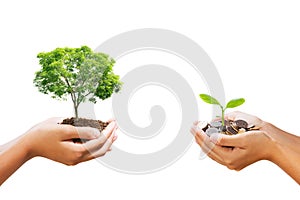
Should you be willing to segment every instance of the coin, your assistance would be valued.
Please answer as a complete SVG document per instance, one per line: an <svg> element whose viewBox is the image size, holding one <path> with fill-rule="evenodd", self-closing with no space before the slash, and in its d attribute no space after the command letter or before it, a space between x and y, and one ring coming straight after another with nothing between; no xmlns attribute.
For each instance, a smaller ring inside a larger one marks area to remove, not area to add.
<svg viewBox="0 0 300 200"><path fill-rule="evenodd" d="M238 133L239 132L235 130L232 126L228 126L227 128L227 132L229 132L229 133L234 135Z"/></svg>
<svg viewBox="0 0 300 200"><path fill-rule="evenodd" d="M253 125L255 126L253 126L249 128L247 128L247 131L255 130L259 130L260 128L260 127Z"/></svg>
<svg viewBox="0 0 300 200"><path fill-rule="evenodd" d="M233 121L231 120L224 120L224 125L226 126L230 126L230 123Z"/></svg>
<svg viewBox="0 0 300 200"><path fill-rule="evenodd" d="M219 129L215 128L209 128L204 132L209 136L210 136L214 133L219 133L220 132Z"/></svg>
<svg viewBox="0 0 300 200"><path fill-rule="evenodd" d="M246 121L242 120L236 120L235 122L236 126L240 127L238 128L242 128L246 129L248 127L248 123Z"/></svg>
<svg viewBox="0 0 300 200"><path fill-rule="evenodd" d="M238 134L243 133L247 132L246 131L246 129L242 128L240 130L239 128Z"/></svg>
<svg viewBox="0 0 300 200"><path fill-rule="evenodd" d="M239 128L235 122L236 121L232 121L231 123L230 121L230 125L237 133L239 130Z"/></svg>
<svg viewBox="0 0 300 200"><path fill-rule="evenodd" d="M210 122L210 124L211 127L220 128L222 126L222 122L220 121L214 121Z"/></svg>
<svg viewBox="0 0 300 200"><path fill-rule="evenodd" d="M254 130L258 130L261 128L257 126L255 126L247 127L250 125L244 120L240 120L242 119L238 120L234 120L236 121L230 120L224 120L224 124L223 126L222 121L211 121L210 123L203 121L198 122L197 127L202 130L209 136L210 136L214 133L220 133L228 135L233 135L247 132L248 131Z"/></svg>
<svg viewBox="0 0 300 200"><path fill-rule="evenodd" d="M221 132L226 132L226 126L221 126L220 128Z"/></svg>

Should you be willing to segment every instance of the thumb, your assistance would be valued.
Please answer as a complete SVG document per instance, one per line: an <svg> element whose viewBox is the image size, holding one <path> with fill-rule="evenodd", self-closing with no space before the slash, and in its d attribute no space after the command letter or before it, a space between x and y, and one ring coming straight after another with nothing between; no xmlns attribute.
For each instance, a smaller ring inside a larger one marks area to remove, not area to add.
<svg viewBox="0 0 300 200"><path fill-rule="evenodd" d="M243 143L245 136L244 138L243 134L232 135L228 135L217 133L210 135L210 140L214 143L221 146L242 147L241 146Z"/></svg>

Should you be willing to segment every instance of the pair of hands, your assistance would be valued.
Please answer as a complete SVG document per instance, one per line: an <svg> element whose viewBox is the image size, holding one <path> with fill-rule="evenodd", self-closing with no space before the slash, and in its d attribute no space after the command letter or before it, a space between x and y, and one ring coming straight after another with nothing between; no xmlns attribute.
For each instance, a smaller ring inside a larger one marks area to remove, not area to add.
<svg viewBox="0 0 300 200"><path fill-rule="evenodd" d="M250 126L255 125L261 128L257 131L250 131L246 133L235 135L227 135L218 133L210 135L210 137L197 127L197 123L196 121L191 129L191 133L195 136L196 141L204 152L212 159L217 162L231 169L236 170L240 170L253 163L260 160L272 160L273 154L272 148L274 149L272 141L272 137L268 134L267 129L268 124L257 117L247 114L240 112L233 112L226 115L225 118L227 120L237 120L241 119L247 122Z"/></svg>
<svg viewBox="0 0 300 200"><path fill-rule="evenodd" d="M117 138L116 132L117 126L115 121L111 120L108 126L100 134L100 131L94 128L86 127L76 127L69 125L63 125L59 124L62 120L62 118L52 118L41 123L37 125L32 128L25 134L24 138L28 146L29 158L40 156L62 163L68 165L75 165L81 162L87 161L104 155L111 150L111 145ZM83 143L74 143L72 139L79 138L84 139L89 141Z"/></svg>
<svg viewBox="0 0 300 200"><path fill-rule="evenodd" d="M250 126L255 125L261 128L255 131L250 131L240 134L235 135L213 134L209 137L201 130L197 126L197 121L191 129L191 132L195 137L196 142L200 145L201 149L212 159L221 164L228 167L229 169L240 170L260 160L269 160L278 166L299 184L300 184L300 137L282 130L278 128L270 123L263 121L257 117L240 112L233 112L226 115L226 120L236 120L241 119L248 122Z"/></svg>
<svg viewBox="0 0 300 200"><path fill-rule="evenodd" d="M26 162L32 158L38 156L44 157L67 165L75 165L81 162L87 161L104 155L111 149L111 145L117 138L116 132L117 128L116 122L112 120L106 128L100 133L97 129L86 127L76 127L69 125L63 125L59 124L62 120L62 118L52 118L36 125L29 130L24 134L12 141L4 145L0 146L0 186L4 182L20 167ZM74 143L72 139L80 138L88 141L84 143Z"/></svg>

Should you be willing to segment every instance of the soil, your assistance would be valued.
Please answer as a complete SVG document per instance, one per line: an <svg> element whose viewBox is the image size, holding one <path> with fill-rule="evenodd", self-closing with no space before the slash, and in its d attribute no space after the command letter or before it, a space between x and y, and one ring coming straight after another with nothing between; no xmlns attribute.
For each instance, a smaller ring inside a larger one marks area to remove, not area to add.
<svg viewBox="0 0 300 200"><path fill-rule="evenodd" d="M100 132L106 128L109 123L108 122L104 122L100 120L96 120L83 118L77 118L71 117L73 118L67 118L62 121L61 124L65 124L70 125L77 127L90 127L98 129ZM82 140L79 138L75 138L77 139L73 139L73 142L78 143L86 142L86 140L82 139Z"/></svg>

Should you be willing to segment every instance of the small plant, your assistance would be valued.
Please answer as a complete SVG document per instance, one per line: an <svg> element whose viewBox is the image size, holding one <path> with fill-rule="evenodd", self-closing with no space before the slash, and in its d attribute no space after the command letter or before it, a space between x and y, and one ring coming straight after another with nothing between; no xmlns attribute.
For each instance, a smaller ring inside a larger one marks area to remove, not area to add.
<svg viewBox="0 0 300 200"><path fill-rule="evenodd" d="M209 104L212 104L219 105L220 108L222 113L221 117L222 121L222 126L224 126L225 122L224 116L226 108L233 108L237 107L241 105L245 102L245 99L243 98L233 99L228 102L225 107L219 103L219 101L213 97L209 95L205 94L199 94L200 98L205 102Z"/></svg>
<svg viewBox="0 0 300 200"><path fill-rule="evenodd" d="M57 48L50 52L43 52L38 54L37 57L42 68L36 72L35 77L33 82L40 92L51 95L52 98L66 100L69 94L73 103L76 120L78 117L78 109L79 105L87 100L96 104L96 97L103 100L110 97L115 92L120 91L121 83L119 80L119 76L113 73L113 66L115 62L108 54L93 52L88 46L83 46L79 48Z"/></svg>

